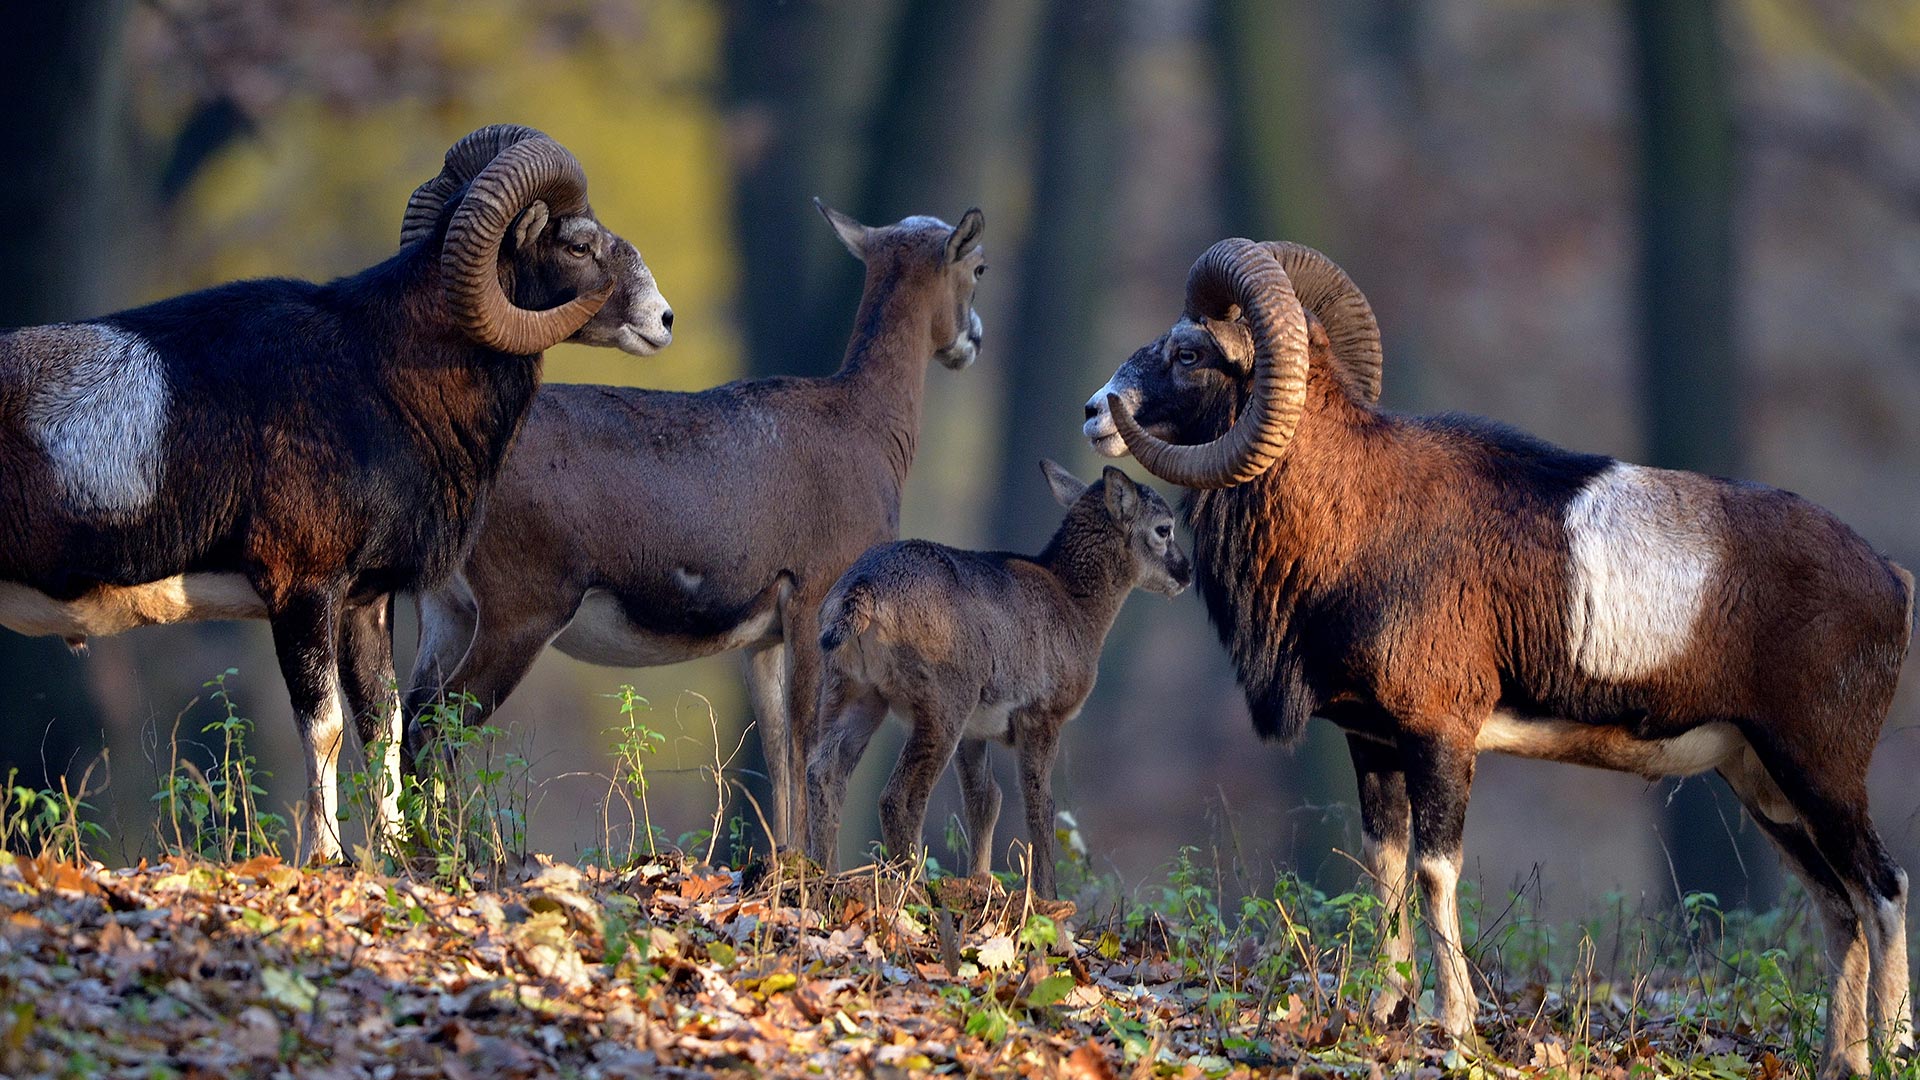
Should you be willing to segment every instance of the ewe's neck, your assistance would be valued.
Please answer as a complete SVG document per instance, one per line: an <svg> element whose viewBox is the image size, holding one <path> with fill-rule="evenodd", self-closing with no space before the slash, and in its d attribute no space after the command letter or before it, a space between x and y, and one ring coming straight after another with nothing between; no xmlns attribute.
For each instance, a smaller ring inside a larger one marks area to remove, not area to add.
<svg viewBox="0 0 1920 1080"><path fill-rule="evenodd" d="M930 358L929 345L932 300L924 289L916 288L899 274L872 270L868 276L848 349L836 379L850 390L852 410L864 430L886 433L888 455L898 485L903 485L915 455L922 414L925 377Z"/></svg>

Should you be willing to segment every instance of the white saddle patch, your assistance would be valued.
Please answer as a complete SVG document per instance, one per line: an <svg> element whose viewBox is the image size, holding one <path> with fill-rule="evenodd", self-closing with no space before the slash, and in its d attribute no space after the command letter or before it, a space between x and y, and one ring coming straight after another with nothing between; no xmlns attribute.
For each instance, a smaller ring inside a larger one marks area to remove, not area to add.
<svg viewBox="0 0 1920 1080"><path fill-rule="evenodd" d="M198 573L175 576L136 586L101 586L71 601L61 601L21 584L0 581L0 625L27 636L59 636L78 646L88 637L110 635L140 626L195 621L265 618L265 603L243 575L235 573Z"/></svg>
<svg viewBox="0 0 1920 1080"><path fill-rule="evenodd" d="M1711 503L1696 485L1707 482L1685 474L1618 463L1591 480L1566 509L1565 524L1571 548L1571 591L1568 621L1570 653L1581 672L1594 678L1616 680L1646 676L1674 661L1691 646L1696 622L1723 555L1720 528Z"/></svg>
<svg viewBox="0 0 1920 1080"><path fill-rule="evenodd" d="M169 391L162 361L143 338L119 329L95 324L62 324L17 330L13 340L34 355L37 378L30 384L25 409L26 424L39 441L72 508L79 513L121 516L138 512L153 499L160 482L162 437L167 421Z"/></svg>

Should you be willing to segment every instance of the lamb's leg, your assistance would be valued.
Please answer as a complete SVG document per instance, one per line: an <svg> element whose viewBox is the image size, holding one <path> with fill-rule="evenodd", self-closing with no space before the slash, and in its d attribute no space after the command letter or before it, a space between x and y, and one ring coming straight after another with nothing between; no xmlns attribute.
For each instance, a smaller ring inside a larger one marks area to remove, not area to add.
<svg viewBox="0 0 1920 1080"><path fill-rule="evenodd" d="M916 867L920 865L926 808L933 788L955 754L971 703L933 701L920 703L910 712L912 728L897 765L881 797L882 835L891 859Z"/></svg>
<svg viewBox="0 0 1920 1080"><path fill-rule="evenodd" d="M776 643L751 649L746 656L745 669L750 698L759 728L761 747L769 778L774 843L782 848L794 843L793 810L796 800L791 727L787 699L787 650L783 644Z"/></svg>
<svg viewBox="0 0 1920 1080"><path fill-rule="evenodd" d="M847 780L886 714L886 702L871 688L851 683L829 671L821 705L824 729L806 771L808 807L808 856L824 868L833 869L837 864L838 833Z"/></svg>
<svg viewBox="0 0 1920 1080"><path fill-rule="evenodd" d="M336 591L313 589L284 595L272 606L269 617L278 661L288 689L303 750L307 791L297 857L302 863L334 862L342 856L337 817L338 754L343 736L343 703L339 677L338 650L341 598Z"/></svg>
<svg viewBox="0 0 1920 1080"><path fill-rule="evenodd" d="M1432 734L1402 734L1402 746L1407 788L1411 808L1414 858L1433 943L1438 1021L1447 1033L1461 1039L1472 1034L1477 1005L1460 933L1457 890L1463 859L1463 830L1475 761L1471 737L1449 729L1433 731L1431 726L1402 723L1402 727L1416 732L1425 727Z"/></svg>
<svg viewBox="0 0 1920 1080"><path fill-rule="evenodd" d="M1384 913L1385 929L1382 938L1387 966L1384 984L1376 994L1368 1012L1376 1025L1384 1027L1409 1020L1419 992L1403 973L1412 971L1413 947L1409 885L1410 807L1399 752L1396 746L1351 734L1347 740L1357 776L1363 836L1363 859Z"/></svg>
<svg viewBox="0 0 1920 1080"><path fill-rule="evenodd" d="M390 843L400 840L402 829L399 806L402 723L394 671L391 615L392 596L348 606L341 620L339 646L340 677L347 706L368 759L368 769L380 786L377 822L369 822L369 831Z"/></svg>
<svg viewBox="0 0 1920 1080"><path fill-rule="evenodd" d="M1052 900L1056 893L1054 846L1055 804L1051 789L1051 776L1064 717L1037 716L1018 726L1019 771L1031 853L1029 882L1034 894Z"/></svg>
<svg viewBox="0 0 1920 1080"><path fill-rule="evenodd" d="M963 738L958 747L956 763L962 789L967 831L970 844L970 873L980 878L990 874L993 849L994 832L1002 805L1002 791L993 775L986 740Z"/></svg>

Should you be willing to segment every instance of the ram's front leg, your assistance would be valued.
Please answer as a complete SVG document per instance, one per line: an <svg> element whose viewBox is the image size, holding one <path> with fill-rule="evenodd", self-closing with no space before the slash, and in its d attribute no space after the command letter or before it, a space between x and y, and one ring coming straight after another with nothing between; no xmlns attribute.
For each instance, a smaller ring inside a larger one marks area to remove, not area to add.
<svg viewBox="0 0 1920 1080"><path fill-rule="evenodd" d="M1414 865L1420 884L1433 946L1438 1022L1448 1034L1461 1039L1472 1034L1477 1005L1460 932L1457 890L1463 859L1463 830L1476 756L1471 731L1453 725L1402 722L1401 747L1411 811Z"/></svg>
<svg viewBox="0 0 1920 1080"><path fill-rule="evenodd" d="M279 665L288 689L305 760L307 794L300 832L298 857L302 864L339 861L342 851L338 821L338 759L344 731L344 710L337 663L341 608L340 590L308 588L289 592L270 603L269 618Z"/></svg>
<svg viewBox="0 0 1920 1080"><path fill-rule="evenodd" d="M1363 859L1382 906L1384 925L1382 940L1387 968L1383 985L1376 993L1368 1011L1376 1026L1384 1027L1410 1020L1418 992L1417 980L1410 979L1414 949L1409 890L1410 814L1406 780L1398 748L1371 738L1349 734L1348 743L1357 778L1362 823Z"/></svg>

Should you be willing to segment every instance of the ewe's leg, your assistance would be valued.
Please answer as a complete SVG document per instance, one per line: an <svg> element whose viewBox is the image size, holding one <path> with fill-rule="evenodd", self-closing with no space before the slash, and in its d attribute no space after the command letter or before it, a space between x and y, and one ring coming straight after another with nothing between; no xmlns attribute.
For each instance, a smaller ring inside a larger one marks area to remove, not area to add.
<svg viewBox="0 0 1920 1080"><path fill-rule="evenodd" d="M1403 754L1412 819L1413 851L1433 943L1438 1020L1445 1031L1458 1038L1472 1034L1477 1005L1461 940L1457 901L1458 879L1463 860L1463 829L1474 766L1473 744L1441 734L1404 737Z"/></svg>
<svg viewBox="0 0 1920 1080"><path fill-rule="evenodd" d="M1782 854L1783 860L1802 880L1819 909L1823 923L1825 952L1832 969L1830 1001L1820 1069L1821 1077L1841 1077L1866 1073L1869 1064L1867 1007L1870 969L1868 942L1845 885L1818 850L1795 810L1749 749L1721 766L1720 773Z"/></svg>
<svg viewBox="0 0 1920 1080"><path fill-rule="evenodd" d="M788 767L792 776L805 776L825 718L818 715L823 659L819 644L819 607L824 597L810 592L805 595L796 594L787 601L783 610L783 633L788 660ZM790 783L789 828L797 832L805 830L806 795Z"/></svg>
<svg viewBox="0 0 1920 1080"><path fill-rule="evenodd" d="M269 616L279 665L288 689L303 750L306 771L307 795L297 858L301 863L335 861L342 855L337 820L337 764L343 733L343 708L337 654L341 601L333 592L309 591L284 597Z"/></svg>
<svg viewBox="0 0 1920 1080"><path fill-rule="evenodd" d="M966 824L970 845L970 874L984 878L990 873L995 829L1002 804L1002 792L992 774L986 741L981 739L962 739L957 752L956 765L962 787Z"/></svg>
<svg viewBox="0 0 1920 1080"><path fill-rule="evenodd" d="M916 867L920 865L926 808L933 788L955 753L968 712L966 705L931 702L914 707L910 719L912 729L896 767L883 792L881 802L882 833L890 858Z"/></svg>
<svg viewBox="0 0 1920 1080"><path fill-rule="evenodd" d="M569 593L547 598L553 603L539 610L506 612L482 602L470 646L440 694L429 697L420 712L409 713L405 735L408 763L417 769L416 756L432 737L424 723L431 705L438 700L454 705L471 698L474 706L461 710L460 720L471 727L483 723L520 683L546 646L566 627L579 603L580 595Z"/></svg>
<svg viewBox="0 0 1920 1080"><path fill-rule="evenodd" d="M824 729L806 769L808 856L829 871L837 866L838 835L847 779L858 764L874 732L884 720L887 710L886 702L869 687L855 685L829 671L821 705Z"/></svg>
<svg viewBox="0 0 1920 1080"><path fill-rule="evenodd" d="M1413 948L1409 885L1410 813L1406 781L1397 747L1350 734L1347 741L1357 776L1363 835L1363 859L1384 913L1385 925L1382 939L1388 967L1385 984L1376 994L1368 1012L1376 1025L1386 1026L1410 1020L1418 990L1400 972L1412 970Z"/></svg>
<svg viewBox="0 0 1920 1080"><path fill-rule="evenodd" d="M1056 755L1063 718L1039 716L1017 726L1020 777L1031 852L1030 884L1034 894L1052 900L1056 893L1054 847L1055 805L1051 790L1051 773Z"/></svg>
<svg viewBox="0 0 1920 1080"><path fill-rule="evenodd" d="M419 635L418 649L408 683L403 716L416 716L438 699L470 647L474 634L477 615L472 599L457 579L438 588L418 595Z"/></svg>
<svg viewBox="0 0 1920 1080"><path fill-rule="evenodd" d="M796 799L792 736L787 697L787 651L782 643L752 648L745 657L745 673L755 718L759 727L762 752L769 777L772 821L776 846L785 847L793 844L793 809Z"/></svg>
<svg viewBox="0 0 1920 1080"><path fill-rule="evenodd" d="M369 773L380 778L379 821L369 823L369 831L392 841L400 838L399 792L402 724L392 656L391 595L346 608L340 625L339 666L347 712L353 718L367 761Z"/></svg>

